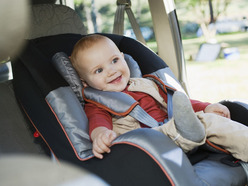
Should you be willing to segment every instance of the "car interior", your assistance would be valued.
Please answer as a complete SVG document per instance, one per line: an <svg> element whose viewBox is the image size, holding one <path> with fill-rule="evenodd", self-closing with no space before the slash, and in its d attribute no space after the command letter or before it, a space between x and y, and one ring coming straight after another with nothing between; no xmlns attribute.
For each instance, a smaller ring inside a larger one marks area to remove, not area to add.
<svg viewBox="0 0 248 186"><path fill-rule="evenodd" d="M234 158L229 154L210 144L204 146L189 154L185 154L170 138L156 131L145 128L130 131L116 138L111 147L111 153L105 154L102 160L95 158L92 152L92 145L88 132L88 121L83 109L84 101L80 94L82 86L70 63L69 57L76 42L88 34L81 20L75 11L61 2L57 3L53 0L33 0L28 3L30 20L28 28L22 39L21 49L14 56L7 59L5 63L0 64L0 101L1 105L0 112L1 123L0 128L0 155L11 154L28 154L34 156L43 156L51 158L55 163L66 162L98 176L111 185L227 185L247 185L247 170ZM173 78L179 86L187 92L186 85L184 81L184 72L183 55L181 49L176 12L171 9L170 1L159 0L157 3L149 2L151 12L155 21L155 32L158 43L158 54L154 53L141 41L126 37L115 31L115 33L99 33L111 39L123 53L132 56L130 69L134 77L139 74L145 75L153 73L162 69L167 69L167 75ZM239 115L248 111L248 105L240 102L226 102L221 102L231 109L232 119L248 124ZM159 14L163 15L166 23L157 24ZM166 46L165 40L173 43L174 47ZM163 34L162 29L170 30L170 35ZM117 1L125 7L129 1ZM167 51L168 56L161 50L166 47L171 49ZM159 8L165 2L162 7L166 8L167 14ZM117 21L116 25L123 24Z"/></svg>

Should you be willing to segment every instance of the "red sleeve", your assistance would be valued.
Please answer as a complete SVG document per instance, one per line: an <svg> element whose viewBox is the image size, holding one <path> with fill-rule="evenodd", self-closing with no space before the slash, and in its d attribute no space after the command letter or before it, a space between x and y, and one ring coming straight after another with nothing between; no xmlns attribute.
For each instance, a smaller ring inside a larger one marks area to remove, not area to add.
<svg viewBox="0 0 248 186"><path fill-rule="evenodd" d="M85 112L87 116L89 123L89 134L91 137L91 133L95 128L100 127L105 127L111 130L112 130L112 118L109 112L108 112L103 109L96 106L95 104L91 103L86 103L85 106Z"/></svg>
<svg viewBox="0 0 248 186"><path fill-rule="evenodd" d="M211 103L198 101L196 100L191 100L193 99L190 100L194 111L196 112L201 111L202 111Z"/></svg>
<svg viewBox="0 0 248 186"><path fill-rule="evenodd" d="M201 111L202 111L211 103L206 102L202 102L197 100L192 100L192 99L190 100L194 111L196 112ZM166 102L167 104L167 94L158 86L159 88L159 92L161 96L162 94L162 96Z"/></svg>

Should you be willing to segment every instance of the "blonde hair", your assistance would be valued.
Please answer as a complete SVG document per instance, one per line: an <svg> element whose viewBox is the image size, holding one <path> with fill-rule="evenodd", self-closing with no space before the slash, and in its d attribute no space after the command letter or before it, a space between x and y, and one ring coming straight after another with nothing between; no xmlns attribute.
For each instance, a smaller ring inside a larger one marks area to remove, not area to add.
<svg viewBox="0 0 248 186"><path fill-rule="evenodd" d="M101 35L95 34L91 35L89 35L82 38L76 43L73 49L71 56L71 62L75 69L76 68L77 70L78 58L78 54L86 49L87 49L93 46L93 45L99 41L109 39L106 37Z"/></svg>

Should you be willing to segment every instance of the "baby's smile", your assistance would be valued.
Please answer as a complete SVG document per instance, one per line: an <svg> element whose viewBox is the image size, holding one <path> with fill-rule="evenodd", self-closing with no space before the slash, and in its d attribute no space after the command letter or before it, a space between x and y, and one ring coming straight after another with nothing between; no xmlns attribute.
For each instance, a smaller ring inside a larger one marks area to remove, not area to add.
<svg viewBox="0 0 248 186"><path fill-rule="evenodd" d="M116 84L120 82L121 82L122 78L122 75L119 76L108 83L111 84Z"/></svg>

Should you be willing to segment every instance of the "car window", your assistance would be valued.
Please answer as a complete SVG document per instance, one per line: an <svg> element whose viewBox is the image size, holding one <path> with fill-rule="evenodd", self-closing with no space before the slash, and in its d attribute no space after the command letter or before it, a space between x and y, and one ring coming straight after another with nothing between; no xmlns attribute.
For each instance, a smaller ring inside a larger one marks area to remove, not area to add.
<svg viewBox="0 0 248 186"><path fill-rule="evenodd" d="M13 79L12 71L11 62L9 60L5 60L1 62L0 63L0 82L2 82Z"/></svg>
<svg viewBox="0 0 248 186"><path fill-rule="evenodd" d="M112 33L113 29L115 14L117 7L116 2L112 0L103 0L105 1L99 0L88 0L81 1L79 0L75 2L75 10L79 15L87 29L87 33ZM141 32L148 46L155 52L157 52L155 38L153 30L153 26L148 1L146 0L141 0L137 1L132 1L131 8L133 13L140 27ZM126 12L124 16L125 17L124 26L124 35L132 38L137 39L136 38Z"/></svg>

